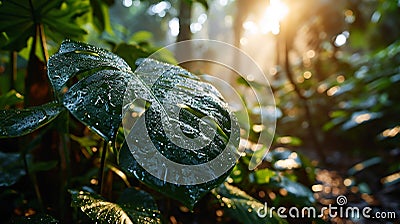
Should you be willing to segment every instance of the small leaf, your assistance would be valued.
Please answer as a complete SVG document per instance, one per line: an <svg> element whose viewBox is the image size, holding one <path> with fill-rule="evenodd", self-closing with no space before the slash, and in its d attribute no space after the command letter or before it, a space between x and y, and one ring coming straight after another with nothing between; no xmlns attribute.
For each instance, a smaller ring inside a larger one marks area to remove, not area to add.
<svg viewBox="0 0 400 224"><path fill-rule="evenodd" d="M72 206L79 208L94 221L101 223L121 223L125 224L132 223L161 223L160 212L158 211L155 203L151 196L145 192L132 189L128 189L121 194L124 199L121 199L119 203L108 202L100 196L94 193L83 191L70 190L72 197Z"/></svg>
<svg viewBox="0 0 400 224"><path fill-rule="evenodd" d="M2 121L0 125L0 138L18 137L32 132L36 130L45 125L57 117L57 115L65 109L56 102L51 102L41 106L20 110L0 110L0 117L2 117Z"/></svg>
<svg viewBox="0 0 400 224"><path fill-rule="evenodd" d="M129 42L139 43L137 44L144 43L145 43L149 41L153 38L153 34L151 32L145 31L139 31L135 33L131 36Z"/></svg>
<svg viewBox="0 0 400 224"><path fill-rule="evenodd" d="M117 45L113 51L127 62L131 68L136 68L136 64L137 59L142 58L146 58L152 54L154 52L152 52L145 48L140 46L137 44L130 44L122 43Z"/></svg>
<svg viewBox="0 0 400 224"><path fill-rule="evenodd" d="M254 172L254 176L258 184L262 184L269 183L271 178L274 176L278 175L277 174L276 172L266 168L267 169L261 169Z"/></svg>
<svg viewBox="0 0 400 224"><path fill-rule="evenodd" d="M242 223L287 223L286 221L278 216L275 211L271 211L263 204L249 195L245 192L236 187L232 186L227 183L224 183L214 190L213 189L213 193L216 197L222 204L225 211L234 219Z"/></svg>
<svg viewBox="0 0 400 224"><path fill-rule="evenodd" d="M159 49L150 45L146 45L143 43L139 44L133 43L132 44L120 43L113 50L113 52L123 58L129 65L133 70L137 67L136 63L138 59L142 58L146 58L152 55L153 59L172 64L178 64L172 53L168 49L164 48ZM141 34L141 32L137 32L139 33L134 34ZM156 54L152 54L156 52Z"/></svg>
<svg viewBox="0 0 400 224"><path fill-rule="evenodd" d="M52 161L40 162L35 162L31 164L27 165L29 166L29 172L32 173L42 171L47 171L52 169L57 166L58 162L59 161L53 160Z"/></svg>
<svg viewBox="0 0 400 224"><path fill-rule="evenodd" d="M342 125L342 129L346 131L347 130L354 128L372 120L382 117L382 113L380 112L361 111L357 111L355 112L354 112L349 120Z"/></svg>
<svg viewBox="0 0 400 224"><path fill-rule="evenodd" d="M367 168L371 167L375 165L377 165L383 162L383 159L380 157L375 157L368 159L359 163L358 163L349 169L347 173L350 176L352 176L361 171Z"/></svg>
<svg viewBox="0 0 400 224"><path fill-rule="evenodd" d="M6 153L0 152L0 187L5 187L10 186L16 183L19 179L20 178L26 174L23 161L19 153Z"/></svg>
<svg viewBox="0 0 400 224"><path fill-rule="evenodd" d="M18 103L22 103L24 98L21 94L14 90L11 90L5 94L0 96L0 109L8 109L6 108L14 105Z"/></svg>
<svg viewBox="0 0 400 224"><path fill-rule="evenodd" d="M108 8L113 3L109 4L108 3L107 1L99 0L90 0L90 3L92 11L93 22L96 27L101 31L105 31L109 33L113 33L112 26L111 27L110 17L109 13Z"/></svg>

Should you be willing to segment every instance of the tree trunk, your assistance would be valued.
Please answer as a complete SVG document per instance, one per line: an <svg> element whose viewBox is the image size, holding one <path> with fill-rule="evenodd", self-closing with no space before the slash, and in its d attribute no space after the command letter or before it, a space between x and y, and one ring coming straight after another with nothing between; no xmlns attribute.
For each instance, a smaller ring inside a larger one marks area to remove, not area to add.
<svg viewBox="0 0 400 224"><path fill-rule="evenodd" d="M178 20L179 18L179 33L176 41L178 42L188 40L190 40L192 36L190 28L192 11L192 4L184 0L180 0L179 13Z"/></svg>

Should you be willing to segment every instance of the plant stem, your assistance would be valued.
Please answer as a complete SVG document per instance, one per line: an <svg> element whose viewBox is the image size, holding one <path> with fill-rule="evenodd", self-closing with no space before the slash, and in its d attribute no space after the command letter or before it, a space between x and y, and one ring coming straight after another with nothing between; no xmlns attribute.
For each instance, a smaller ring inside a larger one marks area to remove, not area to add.
<svg viewBox="0 0 400 224"><path fill-rule="evenodd" d="M65 112L61 115L63 119L59 119L60 124L57 126L62 127L58 131L60 132L57 134L60 143L58 148L60 159L60 198L59 202L60 214L61 219L65 221L66 216L66 212L64 208L66 203L67 194L66 193L69 186L71 174L70 146L69 131L69 114Z"/></svg>
<svg viewBox="0 0 400 224"><path fill-rule="evenodd" d="M39 33L38 32L41 44L41 48L44 59L44 61L47 65L48 58L49 58L47 49L46 38L44 31L44 29L43 24L37 24Z"/></svg>
<svg viewBox="0 0 400 224"><path fill-rule="evenodd" d="M26 153L22 153L24 164L25 169L27 176L31 179L34 189L39 205L40 210L43 212L44 210L44 206L43 201L39 188L35 173L30 173L29 170L27 159L27 155Z"/></svg>
<svg viewBox="0 0 400 224"><path fill-rule="evenodd" d="M10 89L15 89L15 83L17 75L17 53L16 51L12 51L10 54L11 64L10 82Z"/></svg>
<svg viewBox="0 0 400 224"><path fill-rule="evenodd" d="M100 192L100 195L104 195L105 181L105 176L104 172L106 160L106 156L107 152L108 143L109 142L105 141L103 142L103 146L101 154L100 168L99 173Z"/></svg>

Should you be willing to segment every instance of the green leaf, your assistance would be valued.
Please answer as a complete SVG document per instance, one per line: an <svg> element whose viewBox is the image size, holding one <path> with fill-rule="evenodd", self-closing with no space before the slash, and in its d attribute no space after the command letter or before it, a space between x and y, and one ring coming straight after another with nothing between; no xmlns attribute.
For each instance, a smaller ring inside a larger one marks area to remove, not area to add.
<svg viewBox="0 0 400 224"><path fill-rule="evenodd" d="M351 118L342 125L342 129L346 131L347 130L351 129L366 123L372 120L382 117L382 113L380 112L372 112L364 110L365 111L357 111L352 114Z"/></svg>
<svg viewBox="0 0 400 224"><path fill-rule="evenodd" d="M113 51L127 62L131 68L136 68L136 63L137 59L141 58L145 58L151 55L154 52L151 52L147 49L140 46L136 44L130 44L122 43L117 45Z"/></svg>
<svg viewBox="0 0 400 224"><path fill-rule="evenodd" d="M151 32L145 31L139 31L135 33L134 33L131 37L129 41L130 43L132 42L140 44L141 43L146 43L152 39L153 38L153 34Z"/></svg>
<svg viewBox="0 0 400 224"><path fill-rule="evenodd" d="M9 107L14 105L18 103L22 103L24 98L22 95L15 90L11 90L5 94L0 96L0 109L6 109L6 107Z"/></svg>
<svg viewBox="0 0 400 224"><path fill-rule="evenodd" d="M23 0L15 1L10 0L8 1L1 1L0 8L0 13L3 17L0 21L0 31L5 33L7 41L0 43L0 47L7 50L19 51L27 46L28 39L36 34L36 29L35 24L44 24L46 33L56 33L63 38L67 36L73 38L80 37L81 35L86 33L76 22L76 18L79 17L88 12L89 8L88 1L60 0L46 1L48 0L40 0L32 1L32 5L30 4L30 0Z"/></svg>
<svg viewBox="0 0 400 224"><path fill-rule="evenodd" d="M278 216L275 211L270 211L269 209L265 208L265 204L263 204L249 195L245 192L240 189L236 187L232 186L225 182L213 191L213 193L223 206L224 210L228 213L230 217L242 223L287 223L286 221Z"/></svg>
<svg viewBox="0 0 400 224"><path fill-rule="evenodd" d="M131 153L127 144L124 144L121 149L118 158L120 167L126 172L132 174L139 180L145 184L149 187L163 194L168 197L172 198L179 201L189 208L193 210L194 205L205 195L211 190L223 182L228 175L229 175L230 171L216 180L201 184L195 185L178 185L163 181L155 177L149 173L139 165Z"/></svg>
<svg viewBox="0 0 400 224"><path fill-rule="evenodd" d="M18 137L32 132L36 130L45 125L57 117L57 115L65 109L56 102L52 102L36 107L19 110L14 109L12 110L0 110L0 117L2 117L2 121L0 125L0 138Z"/></svg>
<svg viewBox="0 0 400 224"><path fill-rule="evenodd" d="M125 61L112 53L105 50L81 43L67 40L62 43L58 53L54 55L49 59L48 70L48 75L58 97L62 99L64 106L79 120L105 139L109 142L114 138L120 124L121 120L123 96L127 86L128 81L132 74L131 70ZM86 76L74 85L62 96L61 91L68 81L76 75Z"/></svg>
<svg viewBox="0 0 400 224"><path fill-rule="evenodd" d="M129 72L131 69L125 61L116 55L103 49L67 39L63 41L58 52L51 57L50 58L48 64L48 76L56 94L58 95L69 80L79 74L87 73L86 76L93 74L102 69L111 69Z"/></svg>
<svg viewBox="0 0 400 224"><path fill-rule="evenodd" d="M133 81L129 88L134 91L125 95L134 94L137 99L129 99L129 103L124 106L124 120L135 119L132 109L137 107L131 101L139 99L146 101L149 106L131 127L123 127L127 129L126 142L119 157L122 168L133 174L140 180L154 189L180 201L190 208L205 194L224 180L229 174L238 156L237 149L239 138L239 129L236 118L231 114L218 91L210 85L201 81L195 76L182 68L146 58L135 71L135 75L140 81ZM216 161L227 161L231 164L223 164L219 162L216 168L207 163L218 157ZM144 161L151 161L148 165L152 167L153 171L143 170ZM206 135L204 131L215 127L213 136ZM193 167L201 167L201 171L192 172ZM204 143L197 143L192 139L202 139ZM192 166L183 168L177 167L185 165ZM158 156L157 151L161 153L163 157ZM142 161L135 161L138 157ZM162 161L165 157L167 161ZM179 165L169 165L173 163ZM177 130L182 132L173 132ZM159 164L155 166L151 164Z"/></svg>
<svg viewBox="0 0 400 224"><path fill-rule="evenodd" d="M72 206L79 208L94 221L101 223L141 223L161 223L160 214L152 197L148 193L131 188L126 190L122 193L121 198L118 203L108 202L100 196L94 193L83 191L70 190L72 198Z"/></svg>
<svg viewBox="0 0 400 224"><path fill-rule="evenodd" d="M28 165L29 167L29 172L32 173L42 171L47 171L52 169L57 166L58 162L59 161L53 160L51 161L39 162L35 162L33 163Z"/></svg>
<svg viewBox="0 0 400 224"><path fill-rule="evenodd" d="M207 0L184 0L189 4L191 4L195 2L201 4L207 11L209 8L209 6Z"/></svg>
<svg viewBox="0 0 400 224"><path fill-rule="evenodd" d="M101 0L90 0L90 4L92 9L92 16L95 24L97 28L101 31L105 31L111 34L113 32L110 20L109 12L108 9L109 5L107 1Z"/></svg>
<svg viewBox="0 0 400 224"><path fill-rule="evenodd" d="M135 223L144 223L142 222L151 223L161 223L161 215L158 209L157 205L151 195L143 191L137 190L133 188L126 188L122 193L117 202L120 206L121 205Z"/></svg>
<svg viewBox="0 0 400 224"><path fill-rule="evenodd" d="M113 140L121 122L121 114L131 116L132 112L127 105L122 105L123 97L138 93L138 99L146 101L148 105L144 114L139 118L146 121L146 128L135 125L128 129L127 143L141 142L131 147L125 144L119 157L123 168L151 187L181 201L190 208L206 193L224 180L228 176L230 167L215 178L198 186L171 184L166 184L164 180L157 179L144 171L133 158L130 150L148 151L152 145L168 159L174 162L186 165L196 165L205 163L217 157L226 148L229 155L237 156L236 148L239 142L239 128L234 118L217 90L209 84L202 82L195 76L182 68L152 60L144 60L134 74L124 60L109 52L89 45L71 41L64 41L58 53L49 59L49 77L57 93L61 93L68 80L77 75L85 76L70 88L64 95L58 94L64 105L75 117L108 141ZM171 125L174 130L176 124L190 140L199 136L209 144L197 150L190 147L182 148L174 144L165 132ZM200 128L211 129L216 133L211 137L205 135ZM176 109L180 110L178 118L170 118L170 112ZM138 141L134 138L142 138L147 133L151 141ZM214 170L209 168L203 172L214 177ZM191 176L176 176L183 179L193 179L192 173L187 173ZM234 166L235 158L226 158ZM137 99L128 98L128 104ZM121 112L123 106L129 110ZM166 127L160 127L163 121Z"/></svg>
<svg viewBox="0 0 400 224"><path fill-rule="evenodd" d="M10 186L16 183L19 179L20 178L26 174L23 161L19 153L6 153L0 152L0 187L5 187Z"/></svg>
<svg viewBox="0 0 400 224"><path fill-rule="evenodd" d="M63 101L65 107L79 120L91 129L108 141L112 141L116 134L121 121L123 92L125 92L127 83L127 73L113 70L103 70L81 80L69 89L65 95Z"/></svg>
<svg viewBox="0 0 400 224"><path fill-rule="evenodd" d="M278 175L273 175L267 171L260 170L253 176L257 179L255 180L257 184L264 184L268 187L274 189L278 189L276 190L282 189L286 190L287 194L296 205L304 206L308 206L312 205L315 201L313 194L310 189L300 183L295 182L284 176Z"/></svg>
<svg viewBox="0 0 400 224"><path fill-rule="evenodd" d="M150 45L147 45L143 44L144 46L137 44L131 43L133 44L131 44L122 43L117 45L113 51L116 54L123 58L129 65L133 70L137 67L136 63L138 59L142 58L146 58L153 54L153 53L158 52L152 56L156 57L154 59L168 63L173 64L177 64L176 59L174 58L172 53L167 49L159 49ZM136 38L143 38L144 34L140 35L142 33L138 32L138 37Z"/></svg>
<svg viewBox="0 0 400 224"><path fill-rule="evenodd" d="M255 179L258 184L262 184L269 183L271 178L277 175L278 174L274 171L266 168L267 169L261 169L254 172Z"/></svg>
<svg viewBox="0 0 400 224"><path fill-rule="evenodd" d="M349 169L347 173L350 176L352 176L361 171L367 168L371 167L375 165L377 165L383 162L383 159L380 157L374 157L367 160L363 161L359 163L358 163Z"/></svg>

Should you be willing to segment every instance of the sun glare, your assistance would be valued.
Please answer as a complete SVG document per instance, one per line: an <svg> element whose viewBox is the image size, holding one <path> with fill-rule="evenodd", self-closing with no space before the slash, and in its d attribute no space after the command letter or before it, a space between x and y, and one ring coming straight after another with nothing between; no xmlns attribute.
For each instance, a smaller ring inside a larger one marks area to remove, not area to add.
<svg viewBox="0 0 400 224"><path fill-rule="evenodd" d="M271 0L269 5L265 12L260 24L261 26L262 33L266 33L271 32L275 35L279 34L280 30L280 21L288 14L289 10L289 9L286 4L279 0Z"/></svg>

